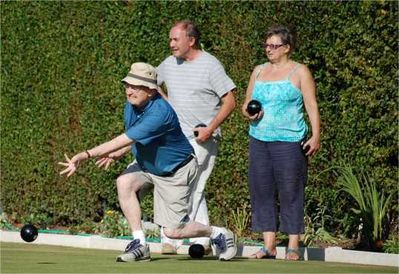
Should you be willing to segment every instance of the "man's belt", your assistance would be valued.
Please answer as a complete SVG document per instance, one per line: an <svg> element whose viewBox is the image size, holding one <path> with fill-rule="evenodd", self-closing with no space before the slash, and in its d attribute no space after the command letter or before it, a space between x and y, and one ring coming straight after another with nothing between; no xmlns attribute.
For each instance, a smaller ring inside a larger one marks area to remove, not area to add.
<svg viewBox="0 0 399 274"><path fill-rule="evenodd" d="M181 168L188 164L194 157L193 153L192 155L191 153L187 158L178 165L171 171L164 174L163 176L171 176Z"/></svg>

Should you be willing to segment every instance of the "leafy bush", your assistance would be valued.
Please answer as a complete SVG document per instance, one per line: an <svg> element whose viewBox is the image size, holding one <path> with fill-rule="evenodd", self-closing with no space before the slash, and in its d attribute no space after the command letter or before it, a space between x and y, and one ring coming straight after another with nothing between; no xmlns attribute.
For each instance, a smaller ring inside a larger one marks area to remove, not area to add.
<svg viewBox="0 0 399 274"><path fill-rule="evenodd" d="M399 237L397 232L396 230L394 234L393 232L389 237L387 241L385 243L383 248L385 253L392 253L399 254Z"/></svg>
<svg viewBox="0 0 399 274"><path fill-rule="evenodd" d="M98 225L95 230L96 233L102 234L109 237L115 237L122 236L131 235L130 229L126 220L122 214L120 212L111 210L107 210L104 215L104 217Z"/></svg>
<svg viewBox="0 0 399 274"><path fill-rule="evenodd" d="M339 224L339 233L349 233L354 220L348 213L349 198L333 202L336 177L333 172L317 175L322 171L344 160L354 167L367 169L379 187L393 194L397 181L398 153L397 149L398 7L394 1L328 1L324 2L306 1L200 1L66 1L50 2L2 1L0 13L2 51L1 82L1 202L3 208L17 223L36 215L45 224L77 225L98 218L98 209L118 209L114 179L131 160L130 156L118 163L108 172L96 170L93 164L88 164L69 180L60 177L57 162L63 159L63 152L71 154L104 142L123 131L122 117L124 96L120 81L133 61L142 61L157 65L169 54L168 43L169 28L177 19L193 19L202 31L202 44L206 50L218 57L238 87L236 96L238 104L242 104L249 76L254 66L266 61L261 44L265 31L273 24L289 25L298 35L298 46L292 58L308 65L316 78L322 123L322 150L310 161L309 180L306 190L307 198L306 211L313 219L318 205L329 204L326 214L335 217L324 224L327 231L334 231L334 225ZM237 109L223 126L223 138L216 167L207 186L207 198L213 223L225 224L237 207L249 204L247 181L248 151L248 125ZM397 201L392 200L388 210L398 211ZM146 203L144 212L151 212L151 203ZM340 221L348 220L348 226Z"/></svg>

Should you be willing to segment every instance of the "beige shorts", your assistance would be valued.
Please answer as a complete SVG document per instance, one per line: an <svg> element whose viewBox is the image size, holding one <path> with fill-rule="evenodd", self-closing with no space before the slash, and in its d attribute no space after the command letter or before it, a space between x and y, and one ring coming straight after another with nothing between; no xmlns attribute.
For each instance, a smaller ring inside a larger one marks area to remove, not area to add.
<svg viewBox="0 0 399 274"><path fill-rule="evenodd" d="M194 185L198 169L197 160L195 156L191 161L177 171L171 176L165 177L152 174L142 170L136 161L129 165L123 174L134 172L143 184L143 187L151 183L154 187L154 222L161 226L171 228L177 228L182 226L189 221L188 213L190 205L189 206L191 192Z"/></svg>

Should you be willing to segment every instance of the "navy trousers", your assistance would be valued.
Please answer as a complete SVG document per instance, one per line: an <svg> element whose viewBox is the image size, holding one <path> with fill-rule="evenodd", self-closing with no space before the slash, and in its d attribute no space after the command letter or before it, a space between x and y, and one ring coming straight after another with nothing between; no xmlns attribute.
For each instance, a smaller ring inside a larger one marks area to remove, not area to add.
<svg viewBox="0 0 399 274"><path fill-rule="evenodd" d="M301 147L301 142L263 142L251 137L250 139L249 160L249 186L252 210L252 230L259 232L275 232L279 229L282 232L290 234L299 234L304 233L304 189L307 178L307 159Z"/></svg>

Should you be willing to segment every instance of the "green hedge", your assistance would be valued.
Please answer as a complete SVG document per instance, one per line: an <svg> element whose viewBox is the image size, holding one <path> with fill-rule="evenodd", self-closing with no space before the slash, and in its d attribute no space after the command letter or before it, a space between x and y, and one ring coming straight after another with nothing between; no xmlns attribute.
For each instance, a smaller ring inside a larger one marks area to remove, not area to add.
<svg viewBox="0 0 399 274"><path fill-rule="evenodd" d="M23 221L30 218L47 225L58 224L78 224L98 218L100 208L118 208L114 180L131 159L124 159L108 172L96 169L94 164L85 165L76 175L68 180L58 175L60 168L56 163L63 159L63 152L71 154L101 143L119 134L123 129L122 114L125 97L120 81L132 62L142 61L157 65L170 53L168 46L168 32L175 20L190 19L198 24L202 32L202 43L205 49L219 58L238 87L237 96L238 105L242 104L249 77L254 66L266 61L261 45L266 29L273 24L289 25L298 35L298 47L292 58L308 65L315 76L322 122L322 150L311 160L306 209L314 220L322 207L326 216L335 216L325 224L339 232L348 232L342 220L351 222L350 197L338 196L334 173L318 174L326 168L346 162L358 170L363 169L378 182L380 187L392 192L396 190L398 157L397 145L398 15L397 2L382 1L345 2L341 1L310 2L228 1L106 1L102 2L80 1L45 2L33 1L1 1L1 9L1 201L3 210L11 215L14 220ZM212 221L223 224L232 222L231 211L239 208L250 211L247 182L248 150L248 124L243 118L238 108L223 126L223 138L216 168L207 186L207 195ZM396 213L397 205L395 200L391 211ZM144 211L151 215L149 202Z"/></svg>

